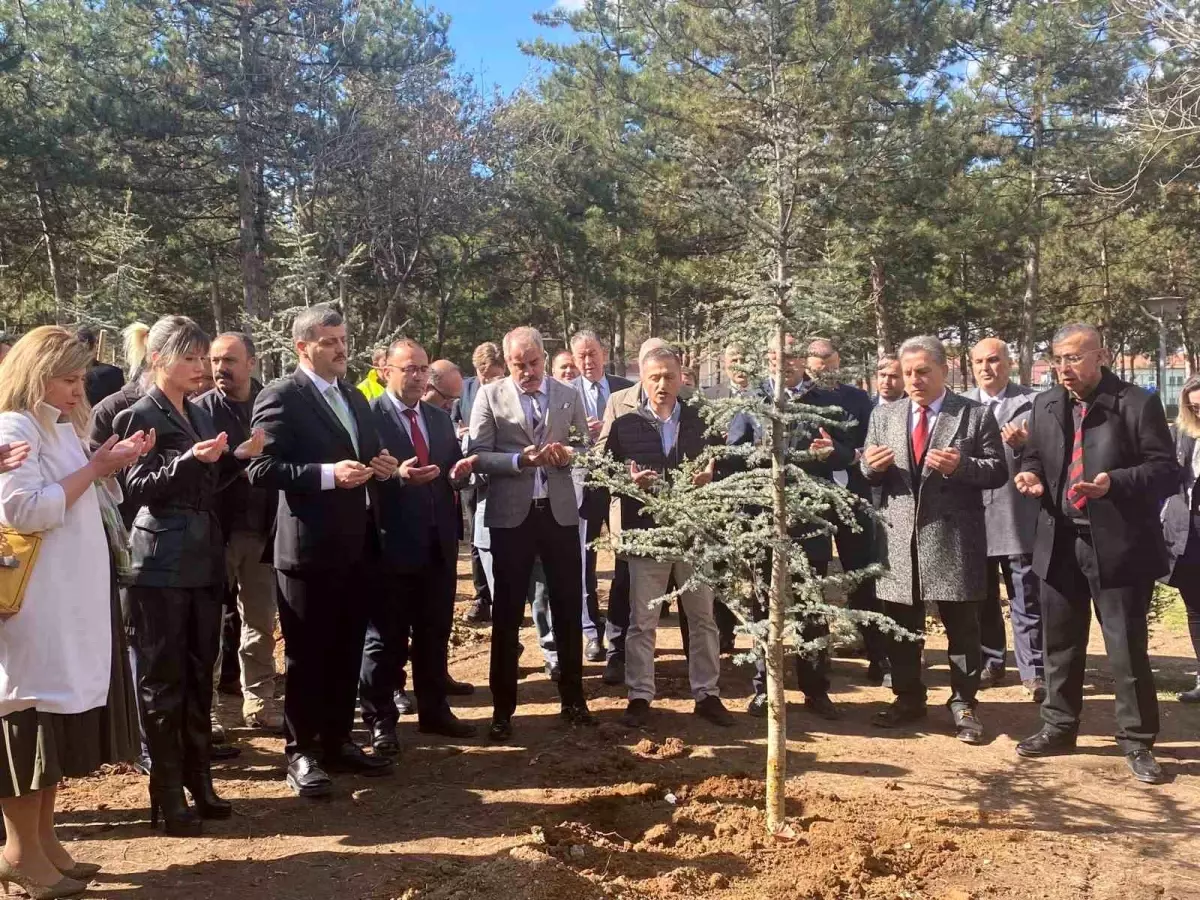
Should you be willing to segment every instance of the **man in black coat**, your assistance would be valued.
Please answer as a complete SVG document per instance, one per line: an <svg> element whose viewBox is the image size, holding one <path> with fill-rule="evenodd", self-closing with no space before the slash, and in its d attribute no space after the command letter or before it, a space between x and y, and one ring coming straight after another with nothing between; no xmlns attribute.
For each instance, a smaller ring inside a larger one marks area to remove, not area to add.
<svg viewBox="0 0 1200 900"><path fill-rule="evenodd" d="M1136 779L1150 784L1162 781L1162 771L1150 751L1159 728L1157 699L1148 654L1148 613L1155 580L1169 568L1159 521L1160 504L1175 491L1180 475L1169 430L1159 398L1118 378L1104 366L1105 353L1098 330L1089 324L1070 324L1060 329L1053 339L1053 359L1062 384L1039 395L1034 402L1022 466L1014 481L1021 493L1042 499L1032 566L1042 580L1047 698L1041 707L1043 728L1017 745L1020 756L1035 757L1069 752L1074 749L1080 717L1092 603L1096 608L1115 681L1117 740Z"/></svg>
<svg viewBox="0 0 1200 900"><path fill-rule="evenodd" d="M107 397L121 390L125 382L125 376L120 368L100 361L94 358L85 374L85 391L89 405L94 406ZM94 355L99 351L99 340L95 330L86 327L78 329L76 336L83 343L87 345Z"/></svg>
<svg viewBox="0 0 1200 900"><path fill-rule="evenodd" d="M221 656L230 651L238 658L236 668L242 692L241 718L246 726L281 733L284 722L275 708L275 631L277 608L274 569L263 561L273 531L278 503L277 492L252 486L243 474L219 494L217 508L225 544L227 587L237 615L237 639L230 648L223 645ZM245 333L225 333L214 339L210 349L215 387L194 401L210 414L218 430L226 433L233 446L250 439L253 407L263 385L251 375L256 363L254 343ZM219 658L217 678L223 665Z"/></svg>
<svg viewBox="0 0 1200 900"><path fill-rule="evenodd" d="M839 381L840 353L828 339L815 339L808 344L806 366L809 377L833 396L836 406L843 411L847 427L838 432L839 442L849 447L857 459L863 448L874 403L867 391ZM863 509L856 513L857 530L839 520L834 540L843 572L864 569L877 560L874 537L877 523ZM867 679L871 684L892 686L885 638L876 626L859 626L868 661ZM848 607L853 610L883 613L883 605L877 595L875 581L871 579L862 582L849 593ZM868 502L872 502L872 490L859 466L851 464L847 469L832 471L832 479Z"/></svg>
<svg viewBox="0 0 1200 900"><path fill-rule="evenodd" d="M332 785L325 770L380 774L390 770L391 760L365 754L351 739L370 597L378 588L378 570L381 560L378 482L392 477L399 462L381 446L369 406L359 391L343 381L347 365L346 328L338 311L321 304L302 311L293 322L293 336L300 362L295 372L264 387L255 404L252 426L266 431L265 451L249 467L251 485L280 491L274 550L280 619L286 648L286 691L284 709L288 785L301 797L328 795Z"/></svg>
<svg viewBox="0 0 1200 900"><path fill-rule="evenodd" d="M473 736L475 727L456 718L447 703L446 657L451 632L456 581L458 514L451 477L463 454L449 414L422 399L432 372L426 352L417 342L404 338L390 345L386 359L386 391L370 404L380 438L402 461L394 477L379 486L381 533L385 579L373 596L359 688L364 723L370 728L374 750L385 755L399 752L396 728L399 713L393 696L402 663L397 654L411 629L411 654L419 730L459 738Z"/></svg>

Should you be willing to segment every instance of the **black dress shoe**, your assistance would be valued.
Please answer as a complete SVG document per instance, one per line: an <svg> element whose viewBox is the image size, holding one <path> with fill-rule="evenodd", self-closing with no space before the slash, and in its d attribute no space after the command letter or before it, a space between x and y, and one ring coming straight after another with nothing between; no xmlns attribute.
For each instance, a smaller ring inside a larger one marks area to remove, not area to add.
<svg viewBox="0 0 1200 900"><path fill-rule="evenodd" d="M286 780L290 789L299 797L311 798L328 796L332 790L332 781L312 756L305 755L297 755L288 762Z"/></svg>
<svg viewBox="0 0 1200 900"><path fill-rule="evenodd" d="M510 740L513 735L513 730L511 719L507 718L501 719L493 719L488 731L488 737L491 741L502 742Z"/></svg>
<svg viewBox="0 0 1200 900"><path fill-rule="evenodd" d="M1075 750L1077 737L1074 732L1060 732L1043 728L1043 729L1018 743L1016 749L1017 755L1027 758L1033 758L1069 754Z"/></svg>
<svg viewBox="0 0 1200 900"><path fill-rule="evenodd" d="M389 726L372 726L371 748L377 756L396 756L400 751L400 745L395 727Z"/></svg>
<svg viewBox="0 0 1200 900"><path fill-rule="evenodd" d="M554 683L559 683L561 680L561 670L559 666L546 663L544 667L545 672L549 679Z"/></svg>
<svg viewBox="0 0 1200 900"><path fill-rule="evenodd" d="M980 674L979 689L986 689L999 686L1006 680L1006 670L997 666L985 666Z"/></svg>
<svg viewBox="0 0 1200 900"><path fill-rule="evenodd" d="M491 621L491 608L490 604L481 599L476 598L473 602L464 619L469 623L476 624L483 624Z"/></svg>
<svg viewBox="0 0 1200 900"><path fill-rule="evenodd" d="M628 701L626 709L618 719L623 726L634 728L641 728L646 725L650 714L650 704L648 700L641 698L636 698Z"/></svg>
<svg viewBox="0 0 1200 900"><path fill-rule="evenodd" d="M1196 686L1190 690L1177 693L1176 698L1179 703L1200 703L1200 675L1197 675Z"/></svg>
<svg viewBox="0 0 1200 900"><path fill-rule="evenodd" d="M736 723L733 717L717 695L708 695L695 702L694 713L715 725L722 727L731 727Z"/></svg>
<svg viewBox="0 0 1200 900"><path fill-rule="evenodd" d="M605 649L600 639L592 639L587 642L584 652L585 660L592 662L599 662L604 660L606 656Z"/></svg>
<svg viewBox="0 0 1200 900"><path fill-rule="evenodd" d="M602 677L603 684L618 686L625 684L625 665L623 657L615 655L608 658Z"/></svg>
<svg viewBox="0 0 1200 900"><path fill-rule="evenodd" d="M559 715L560 719L576 726L594 726L598 723L589 711L585 703L581 703L574 704L567 704L562 706Z"/></svg>
<svg viewBox="0 0 1200 900"><path fill-rule="evenodd" d="M239 757L242 754L240 748L228 743L210 745L210 759L216 761L225 761Z"/></svg>
<svg viewBox="0 0 1200 900"><path fill-rule="evenodd" d="M872 725L883 728L893 728L912 723L927 718L927 707L923 705L919 706L899 703L893 703L891 706L875 714L872 718Z"/></svg>
<svg viewBox="0 0 1200 900"><path fill-rule="evenodd" d="M466 682L458 681L451 677L447 677L445 684L445 692L447 696L469 696L474 694L475 690L475 685Z"/></svg>
<svg viewBox="0 0 1200 900"><path fill-rule="evenodd" d="M804 703L806 709L821 718L830 721L836 721L842 719L842 714L826 693L822 695L806 696Z"/></svg>
<svg viewBox="0 0 1200 900"><path fill-rule="evenodd" d="M956 709L952 710L956 732L956 736L961 742L973 745L977 745L983 742L984 729L982 723L972 709Z"/></svg>
<svg viewBox="0 0 1200 900"><path fill-rule="evenodd" d="M892 685L892 679L890 663L887 659L874 661L869 663L867 671L867 680L870 684L890 688Z"/></svg>
<svg viewBox="0 0 1200 900"><path fill-rule="evenodd" d="M768 709L768 699L764 692L759 694L755 694L749 702L746 710L749 715L758 718L762 718L766 716Z"/></svg>
<svg viewBox="0 0 1200 900"><path fill-rule="evenodd" d="M374 777L390 774L393 767L392 760L382 756L367 755L357 744L347 741L339 747L325 753L323 764L327 771L357 774Z"/></svg>
<svg viewBox="0 0 1200 900"><path fill-rule="evenodd" d="M406 716L415 714L416 710L415 704L404 689L398 689L394 694L393 700L400 715Z"/></svg>
<svg viewBox="0 0 1200 900"><path fill-rule="evenodd" d="M1023 686L1027 694L1033 702L1040 705L1045 701L1047 694L1047 690L1044 678L1036 677L1023 682Z"/></svg>
<svg viewBox="0 0 1200 900"><path fill-rule="evenodd" d="M477 730L475 725L458 718L451 713L437 719L419 722L418 731L425 734L434 734L452 738L462 739L475 737Z"/></svg>
<svg viewBox="0 0 1200 900"><path fill-rule="evenodd" d="M1149 749L1140 749L1126 754L1126 759L1128 766L1136 779L1141 782L1149 784L1159 784L1163 782L1164 776L1163 770Z"/></svg>

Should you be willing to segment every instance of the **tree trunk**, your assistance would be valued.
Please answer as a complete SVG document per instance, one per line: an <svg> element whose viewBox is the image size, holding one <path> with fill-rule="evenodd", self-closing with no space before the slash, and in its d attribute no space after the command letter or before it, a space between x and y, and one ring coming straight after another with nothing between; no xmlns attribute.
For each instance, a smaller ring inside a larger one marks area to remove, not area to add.
<svg viewBox="0 0 1200 900"><path fill-rule="evenodd" d="M626 310L624 301L618 300L616 304L616 324L613 344L612 355L616 361L617 374L624 376L627 370L626 337Z"/></svg>
<svg viewBox="0 0 1200 900"><path fill-rule="evenodd" d="M62 324L63 306L66 300L67 290L63 282L64 274L62 270L58 241L57 217L51 207L49 198L51 193L45 166L40 166L35 182L35 193L43 239L46 245L48 266L55 304L55 324Z"/></svg>
<svg viewBox="0 0 1200 900"><path fill-rule="evenodd" d="M1101 320L1097 326L1103 331L1112 318L1111 283L1111 276L1108 253L1107 228L1102 233L1100 247L1100 260L1102 271L1102 303Z"/></svg>
<svg viewBox="0 0 1200 900"><path fill-rule="evenodd" d="M872 252L870 259L870 300L875 316L877 352L879 356L896 352L889 310L886 305L885 286L885 265L882 255L878 252Z"/></svg>
<svg viewBox="0 0 1200 900"><path fill-rule="evenodd" d="M220 280L216 249L209 247L208 258L210 274L210 302L214 323L214 334L220 334L226 330L225 318L220 288Z"/></svg>
<svg viewBox="0 0 1200 900"><path fill-rule="evenodd" d="M251 94L255 80L255 54L250 5L243 5L240 10L239 23L240 52L239 57L239 71L244 87L236 112L236 128L238 168L239 249L241 257L244 311L248 329L269 319L269 310L265 295L262 252L259 236L260 232L259 188L261 173L252 135L251 110Z"/></svg>
<svg viewBox="0 0 1200 900"><path fill-rule="evenodd" d="M1033 213L1031 223L1032 233L1027 240L1025 249L1024 272L1025 285L1020 317L1019 350L1019 380L1024 384L1031 383L1038 307L1040 298L1040 230L1042 226L1042 210L1040 170L1040 152L1044 138L1043 104L1039 102L1032 108L1030 188L1030 207Z"/></svg>

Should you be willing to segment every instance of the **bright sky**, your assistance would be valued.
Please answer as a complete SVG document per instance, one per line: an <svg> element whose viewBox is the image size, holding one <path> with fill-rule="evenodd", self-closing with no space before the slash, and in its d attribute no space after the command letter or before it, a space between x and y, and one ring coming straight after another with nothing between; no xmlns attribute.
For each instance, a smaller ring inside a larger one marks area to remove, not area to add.
<svg viewBox="0 0 1200 900"><path fill-rule="evenodd" d="M567 29L544 29L534 23L532 17L535 12L552 9L556 4L568 8L580 8L586 0L428 0L428 5L451 16L450 43L456 54L458 68L474 76L479 87L485 90L497 83L507 95L527 80L532 84L535 80L536 62L520 52L517 41L533 39L540 35L565 41L570 33Z"/></svg>

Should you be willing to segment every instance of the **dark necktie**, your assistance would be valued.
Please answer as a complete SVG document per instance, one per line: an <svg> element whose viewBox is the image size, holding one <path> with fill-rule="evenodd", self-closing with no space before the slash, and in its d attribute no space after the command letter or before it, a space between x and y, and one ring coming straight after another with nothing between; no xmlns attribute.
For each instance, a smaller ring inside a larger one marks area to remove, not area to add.
<svg viewBox="0 0 1200 900"><path fill-rule="evenodd" d="M530 400L531 416L531 428L536 444L540 445L544 439L545 431L544 427L545 423L539 399L539 392L528 392L528 396Z"/></svg>
<svg viewBox="0 0 1200 900"><path fill-rule="evenodd" d="M1087 497L1076 493L1075 486L1084 480L1083 424L1088 410L1087 403L1078 403L1079 415L1075 428L1071 460L1068 469L1068 479L1067 498L1069 503L1075 510L1082 511L1087 503Z"/></svg>
<svg viewBox="0 0 1200 900"><path fill-rule="evenodd" d="M928 425L929 407L920 407L920 416L912 432L912 446L914 461L919 465L923 460L928 442Z"/></svg>
<svg viewBox="0 0 1200 900"><path fill-rule="evenodd" d="M424 467L429 465L429 449L419 425L417 414L415 410L406 408L403 411L409 422L412 442L419 466Z"/></svg>

